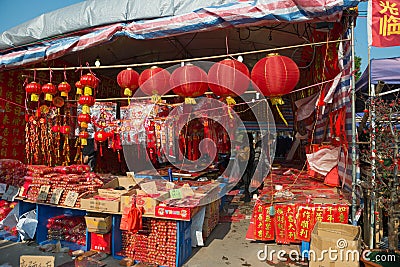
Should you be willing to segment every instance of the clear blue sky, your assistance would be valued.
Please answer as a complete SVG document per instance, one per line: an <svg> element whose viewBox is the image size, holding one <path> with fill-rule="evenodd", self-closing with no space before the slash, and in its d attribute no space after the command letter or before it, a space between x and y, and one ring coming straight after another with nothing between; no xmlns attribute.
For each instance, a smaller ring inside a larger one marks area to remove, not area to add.
<svg viewBox="0 0 400 267"><path fill-rule="evenodd" d="M62 7L84 1L82 0L0 0L0 33L42 14ZM368 61L367 22L367 18L360 16L357 21L355 32L355 53L362 58L362 62L361 71L363 71L367 65ZM371 48L371 58L397 57L400 56L400 47L395 47L391 48ZM367 1L359 4L359 11L367 11Z"/></svg>

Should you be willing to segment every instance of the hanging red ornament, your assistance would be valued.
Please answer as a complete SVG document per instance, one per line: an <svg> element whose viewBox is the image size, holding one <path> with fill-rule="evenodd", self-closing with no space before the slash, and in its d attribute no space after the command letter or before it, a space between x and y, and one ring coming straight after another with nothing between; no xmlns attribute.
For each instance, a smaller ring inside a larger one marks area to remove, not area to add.
<svg viewBox="0 0 400 267"><path fill-rule="evenodd" d="M81 139L81 144L82 146L86 146L87 144L87 140L89 137L89 133L86 131L82 131L79 133L80 141Z"/></svg>
<svg viewBox="0 0 400 267"><path fill-rule="evenodd" d="M170 86L169 82L171 74L165 69L158 67L154 66L150 68L145 70L140 74L138 82L141 89L146 95L152 96L152 101L156 103L161 99L160 96L164 95L170 90Z"/></svg>
<svg viewBox="0 0 400 267"><path fill-rule="evenodd" d="M28 83L25 88L26 92L29 94L31 94L31 101L34 102L38 102L40 93L41 93L42 88L40 84L33 81L33 82Z"/></svg>
<svg viewBox="0 0 400 267"><path fill-rule="evenodd" d="M71 91L71 87L69 83L65 81L61 83L58 86L58 91L62 92L61 93L61 96L66 97L67 97L69 92Z"/></svg>
<svg viewBox="0 0 400 267"><path fill-rule="evenodd" d="M208 76L208 85L215 95L220 96L226 98L230 98L242 95L247 89L250 83L250 73L246 65L238 60L230 59L225 59L221 61L216 63L209 69Z"/></svg>
<svg viewBox="0 0 400 267"><path fill-rule="evenodd" d="M63 134L68 135L70 133L71 127L67 125L62 126L60 128L60 132Z"/></svg>
<svg viewBox="0 0 400 267"><path fill-rule="evenodd" d="M79 104L82 105L82 113L85 114L89 114L90 112L90 107L94 105L95 101L94 97L90 96L83 95L82 97L81 95L78 101Z"/></svg>
<svg viewBox="0 0 400 267"><path fill-rule="evenodd" d="M101 143L107 140L109 136L109 134L103 130L99 130L101 131L96 131L94 137L95 140L99 142L100 142L100 156L103 156L102 150L102 146Z"/></svg>
<svg viewBox="0 0 400 267"><path fill-rule="evenodd" d="M93 89L97 88L98 84L98 80L93 74L89 73L88 74L81 76L80 81L81 85L84 87L83 94L89 96L91 96L93 93Z"/></svg>
<svg viewBox="0 0 400 267"><path fill-rule="evenodd" d="M281 96L289 93L294 89L298 82L300 77L299 68L293 60L287 57L276 54L269 54L268 56L258 61L253 68L251 74L251 78L261 93L265 96L270 97L271 103L276 106L279 114L286 125L287 123L279 109L278 106L284 104Z"/></svg>
<svg viewBox="0 0 400 267"><path fill-rule="evenodd" d="M45 93L45 100L48 101L52 101L53 97L57 92L57 90L56 86L51 83L48 83L42 86L42 92Z"/></svg>
<svg viewBox="0 0 400 267"><path fill-rule="evenodd" d="M124 95L128 97L132 97L133 93L139 86L138 82L139 78L139 74L134 70L130 68L127 68L127 69L120 72L117 76L117 82L120 87L124 89Z"/></svg>
<svg viewBox="0 0 400 267"><path fill-rule="evenodd" d="M87 114L82 113L78 115L78 120L80 127L84 128L88 128L88 123L92 122L91 121L91 116L88 114Z"/></svg>
<svg viewBox="0 0 400 267"><path fill-rule="evenodd" d="M206 72L199 67L191 64L186 65L178 68L171 74L170 81L170 85L174 93L182 97L185 97L185 103L190 104L196 104L194 98L202 95L208 90L207 76Z"/></svg>
<svg viewBox="0 0 400 267"><path fill-rule="evenodd" d="M58 133L59 131L60 133L60 126L59 125L55 125L51 127L52 132Z"/></svg>
<svg viewBox="0 0 400 267"><path fill-rule="evenodd" d="M76 94L78 95L82 95L83 91L82 90L83 87L80 81L77 81L75 84L76 90Z"/></svg>

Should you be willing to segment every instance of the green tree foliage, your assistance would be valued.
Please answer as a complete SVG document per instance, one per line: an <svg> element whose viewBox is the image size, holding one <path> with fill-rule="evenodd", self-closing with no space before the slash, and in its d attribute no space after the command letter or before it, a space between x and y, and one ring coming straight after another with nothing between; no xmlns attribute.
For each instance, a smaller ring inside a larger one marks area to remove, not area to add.
<svg viewBox="0 0 400 267"><path fill-rule="evenodd" d="M355 56L355 68L356 72L355 75L355 79L356 81L360 78L361 74L361 69L360 71L362 58L358 56Z"/></svg>

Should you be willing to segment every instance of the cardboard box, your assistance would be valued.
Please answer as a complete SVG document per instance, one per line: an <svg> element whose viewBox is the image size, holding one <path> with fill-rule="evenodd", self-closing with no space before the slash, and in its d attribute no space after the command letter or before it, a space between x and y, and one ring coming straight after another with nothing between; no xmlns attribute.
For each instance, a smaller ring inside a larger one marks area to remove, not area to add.
<svg viewBox="0 0 400 267"><path fill-rule="evenodd" d="M160 206L156 206L155 209L155 216L157 217L174 219L190 221L191 218L193 214L193 208L179 207Z"/></svg>
<svg viewBox="0 0 400 267"><path fill-rule="evenodd" d="M361 255L361 230L360 226L354 226L345 224L335 223L317 222L313 230L311 237L311 241L309 255L309 267L359 267L359 255Z"/></svg>
<svg viewBox="0 0 400 267"><path fill-rule="evenodd" d="M127 193L131 187L132 189L136 184L135 180L130 176L121 176L117 178L116 178L105 184L102 188L98 189L98 194L101 196L107 197L118 198L122 195ZM120 190L116 190L117 187L122 187L126 189Z"/></svg>
<svg viewBox="0 0 400 267"><path fill-rule="evenodd" d="M82 198L80 201L80 208L88 210L103 212L118 213L120 210L120 203L119 198L114 200L104 200L96 199L92 197L93 198Z"/></svg>
<svg viewBox="0 0 400 267"><path fill-rule="evenodd" d="M91 232L101 234L105 234L109 232L110 232L112 225L112 217L111 215L101 214L88 214L85 218L87 228L89 232Z"/></svg>
<svg viewBox="0 0 400 267"><path fill-rule="evenodd" d="M131 207L133 198L137 197L136 198L136 205L139 207L143 207L143 214L146 215L155 215L155 208L160 202L160 200L162 200L168 197L170 193L166 192L162 192L161 191L159 195L153 197L148 195L142 190L136 189L132 189L134 190L131 190L127 193L121 196L121 207L120 211L122 212L126 209Z"/></svg>
<svg viewBox="0 0 400 267"><path fill-rule="evenodd" d="M93 233L93 231L90 235L91 241L91 250L97 251L99 252L103 252L107 254L111 254L111 233L103 234Z"/></svg>

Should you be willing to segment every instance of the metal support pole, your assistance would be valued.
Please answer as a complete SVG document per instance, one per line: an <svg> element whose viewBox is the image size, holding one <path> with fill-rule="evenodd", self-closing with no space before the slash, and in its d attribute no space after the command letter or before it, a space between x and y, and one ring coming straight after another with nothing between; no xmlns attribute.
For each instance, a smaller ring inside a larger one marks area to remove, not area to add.
<svg viewBox="0 0 400 267"><path fill-rule="evenodd" d="M357 197L356 193L357 175L357 157L356 152L357 154L356 147L356 112L355 107L356 103L355 82L355 75L352 75L351 82L351 103L352 123L351 134L352 132L351 147L352 171L352 221L353 225L357 225L356 217L356 213ZM351 26L351 43L352 55L351 74L355 69L355 62L354 39L354 17L352 17Z"/></svg>
<svg viewBox="0 0 400 267"><path fill-rule="evenodd" d="M376 126L375 122L376 120L375 97L375 85L371 84L370 96L371 100L371 157L371 183L370 206L370 233L369 248L372 249L374 248L375 224L375 192L376 170Z"/></svg>

